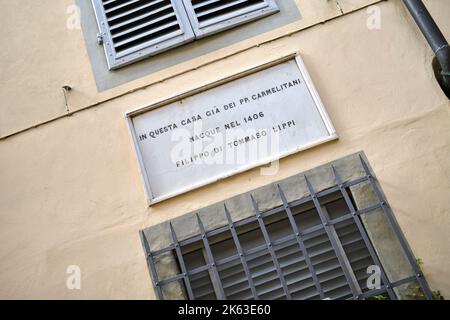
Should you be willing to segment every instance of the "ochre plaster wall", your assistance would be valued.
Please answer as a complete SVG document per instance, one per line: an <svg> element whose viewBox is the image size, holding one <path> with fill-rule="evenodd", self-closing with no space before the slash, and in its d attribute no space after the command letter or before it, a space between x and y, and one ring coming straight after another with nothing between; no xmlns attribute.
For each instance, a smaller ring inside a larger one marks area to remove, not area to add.
<svg viewBox="0 0 450 320"><path fill-rule="evenodd" d="M0 53L0 136L4 136L65 114L65 109L60 86L67 83L75 86L68 99L74 109L81 109L139 87L147 87L40 126L0 140L0 298L138 298L151 299L154 295L138 232L144 228L359 151L364 151L416 256L423 260L425 274L432 288L450 297L450 196L450 103L435 82L431 67L433 54L399 0L376 3L381 9L382 25L380 31L366 28L367 11L357 8L377 1L340 0L345 12L355 11L342 16L329 1L297 1L305 19L294 24L133 82L100 94L96 90L81 31L67 31L65 10L70 1L44 1L53 6L22 0L12 1L0 0L2 22L16 18L15 25L0 29L0 39L9 39L9 44ZM340 137L337 141L283 159L277 176L261 176L258 168L153 206L148 208L124 117L126 111L161 100L293 52L300 52ZM450 2L445 0L427 0L427 4L446 36L450 40ZM77 264L82 270L82 289L71 291L66 288L66 267ZM338 16L322 24L314 24Z"/></svg>

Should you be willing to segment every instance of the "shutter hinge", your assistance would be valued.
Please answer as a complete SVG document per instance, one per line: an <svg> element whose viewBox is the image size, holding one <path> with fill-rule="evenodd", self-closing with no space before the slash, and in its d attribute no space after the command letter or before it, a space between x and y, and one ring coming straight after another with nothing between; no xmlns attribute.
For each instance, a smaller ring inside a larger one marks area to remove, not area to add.
<svg viewBox="0 0 450 320"><path fill-rule="evenodd" d="M103 45L103 41L104 42L102 34L98 33L97 36L97 41L98 45Z"/></svg>

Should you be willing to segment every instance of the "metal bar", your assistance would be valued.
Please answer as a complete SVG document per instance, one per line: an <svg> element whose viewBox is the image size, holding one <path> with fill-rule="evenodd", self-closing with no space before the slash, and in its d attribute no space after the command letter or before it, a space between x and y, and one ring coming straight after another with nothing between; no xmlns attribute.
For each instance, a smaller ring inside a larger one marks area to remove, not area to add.
<svg viewBox="0 0 450 320"><path fill-rule="evenodd" d="M174 245L170 245L166 247L152 252L153 255L156 256L172 251L175 249Z"/></svg>
<svg viewBox="0 0 450 320"><path fill-rule="evenodd" d="M176 275L159 281L160 286L163 286L173 282L175 282L183 279L183 275L182 274L178 274Z"/></svg>
<svg viewBox="0 0 450 320"><path fill-rule="evenodd" d="M230 213L227 208L225 204L224 203L224 208L225 212L228 222L231 233L236 247L245 273L253 296L255 300L259 300L259 298L254 285L253 279L250 272L245 256L244 252L241 245L236 231L234 222L232 220Z"/></svg>
<svg viewBox="0 0 450 320"><path fill-rule="evenodd" d="M207 263L208 261L209 266L212 271L213 281L213 285L214 283L216 284L215 289L217 290L218 300L225 300L225 295L224 291L217 268L216 264L215 264L213 256L206 233L204 226L201 220L199 215L197 213L198 226L199 224L200 231L206 253Z"/></svg>
<svg viewBox="0 0 450 320"><path fill-rule="evenodd" d="M356 277L351 268L350 263L345 253L338 237L335 229L333 225L330 225L329 220L328 214L324 212L318 200L318 198L310 182L305 175L304 177L308 188L313 200L315 206L321 220L323 226L328 236L338 259L340 265L343 271L354 298L357 299L359 298L362 292Z"/></svg>
<svg viewBox="0 0 450 320"><path fill-rule="evenodd" d="M285 294L287 298L287 299L291 299L291 295L287 286L286 281L284 277L274 250L262 217L259 211L258 206L255 200L251 194L251 199L254 210L261 230L267 246L267 248L272 258L272 260L276 269L276 271L281 283Z"/></svg>
<svg viewBox="0 0 450 320"><path fill-rule="evenodd" d="M422 271L421 271L413 254L391 210L376 184L375 179L363 158L359 155L360 160L362 164L364 170L370 183L372 188L381 204L384 213L387 218L390 225L401 245L414 271L416 279L420 285L428 301L433 299L432 293L427 283L424 278Z"/></svg>
<svg viewBox="0 0 450 320"><path fill-rule="evenodd" d="M380 287L382 288L372 290L364 293L362 295L363 299L366 299L371 298L375 296L383 294L387 292L386 286L384 285Z"/></svg>
<svg viewBox="0 0 450 320"><path fill-rule="evenodd" d="M331 166L335 180L346 203L349 209L355 223L359 231L362 236L366 246L373 260L380 269L381 273L381 277L383 282L386 286L390 299L395 300L396 296L392 288L391 284L379 259L372 244L362 223L349 196L347 190L343 186L342 181L334 166Z"/></svg>
<svg viewBox="0 0 450 320"><path fill-rule="evenodd" d="M392 282L392 287L394 287L394 288L402 285L416 281L416 280L415 276L410 276L412 277L408 277L397 281L393 283Z"/></svg>
<svg viewBox="0 0 450 320"><path fill-rule="evenodd" d="M154 286L156 289L158 297L160 300L164 300L164 298L161 286L159 282L157 273L156 268L155 264L154 266L153 256L151 252L149 244L143 231L141 229L140 234L141 240L146 256L147 263L151 272L151 276Z"/></svg>
<svg viewBox="0 0 450 320"><path fill-rule="evenodd" d="M183 277L186 289L188 294L189 300L194 300L195 298L194 294L192 290L189 278L185 264L184 260L179 243L174 229L172 223L170 222L169 224L170 226L172 238L174 243L175 249L180 267Z"/></svg>
<svg viewBox="0 0 450 320"><path fill-rule="evenodd" d="M377 209L381 209L382 207L380 203L373 205L369 207L362 209L358 209L356 212L356 214L360 216L364 214L365 215L369 215L374 211Z"/></svg>
<svg viewBox="0 0 450 320"><path fill-rule="evenodd" d="M312 263L301 235L301 232L295 220L284 193L280 185L277 184L278 191L283 203L286 212L292 228L295 234L295 236L301 251L302 251L304 259L308 267L310 273L312 277L316 288L319 293L321 299L325 299L325 296Z"/></svg>

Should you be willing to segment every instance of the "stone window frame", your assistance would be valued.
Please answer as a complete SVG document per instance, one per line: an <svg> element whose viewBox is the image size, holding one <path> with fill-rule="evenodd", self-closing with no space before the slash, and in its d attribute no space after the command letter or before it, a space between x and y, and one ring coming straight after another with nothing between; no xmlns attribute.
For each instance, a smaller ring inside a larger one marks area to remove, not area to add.
<svg viewBox="0 0 450 320"><path fill-rule="evenodd" d="M141 239L154 288L159 299L178 300L188 299L185 283L188 274L181 273L175 245L202 240L201 236L228 226L229 222L224 207L226 207L233 222L241 221L255 216L255 203L260 213L268 212L275 209L300 200L304 203L313 201L317 195L341 192L345 198L345 191L352 197L356 207L350 213L354 219L359 218L374 252L381 265L381 269L385 277L381 288L359 296L354 295L354 299L363 299L386 293L393 299L411 299L420 291L426 299L432 299L432 293L418 264L399 226L365 154L361 151L307 171L236 196L145 229L140 231ZM279 187L284 191L285 201L280 196ZM174 234L176 234L176 244L174 242Z"/></svg>

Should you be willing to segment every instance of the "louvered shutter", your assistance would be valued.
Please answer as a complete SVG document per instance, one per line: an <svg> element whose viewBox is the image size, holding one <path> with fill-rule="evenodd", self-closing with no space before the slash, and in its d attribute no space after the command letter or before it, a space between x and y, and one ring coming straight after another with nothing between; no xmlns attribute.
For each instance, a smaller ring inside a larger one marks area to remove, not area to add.
<svg viewBox="0 0 450 320"><path fill-rule="evenodd" d="M241 24L249 22L266 16L280 11L279 10L275 0L183 0L192 25L197 38L199 38L231 28Z"/></svg>
<svg viewBox="0 0 450 320"><path fill-rule="evenodd" d="M182 2L178 0L92 0L99 28L99 36L101 37L106 54L109 69L114 69L153 55L193 40L195 37L184 8Z"/></svg>

